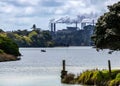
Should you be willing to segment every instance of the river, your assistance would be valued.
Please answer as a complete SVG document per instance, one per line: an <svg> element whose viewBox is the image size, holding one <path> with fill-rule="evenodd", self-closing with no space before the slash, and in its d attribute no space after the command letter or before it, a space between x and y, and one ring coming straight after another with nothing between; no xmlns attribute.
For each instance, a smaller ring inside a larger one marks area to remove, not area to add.
<svg viewBox="0 0 120 86"><path fill-rule="evenodd" d="M58 47L54 48L20 48L20 51L23 56L20 58L23 58L19 61L1 62L0 65L0 86L84 86L82 85L69 85L61 84L60 79L60 74L62 67L62 60L65 59L66 61L66 67L68 71L69 72L73 73L78 74L83 71L87 69L92 69L96 68L101 69L107 69L107 60L110 59L111 61L112 67L113 69L120 68L120 52L115 52L112 54L108 54L108 50L106 50L98 52L94 49L91 47ZM47 51L45 52L41 52L41 49L45 49Z"/></svg>

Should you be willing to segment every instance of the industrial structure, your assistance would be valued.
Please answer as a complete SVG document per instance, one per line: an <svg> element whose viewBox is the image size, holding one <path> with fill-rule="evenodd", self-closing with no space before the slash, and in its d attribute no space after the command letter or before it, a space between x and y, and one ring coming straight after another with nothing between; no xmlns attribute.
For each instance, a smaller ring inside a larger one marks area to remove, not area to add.
<svg viewBox="0 0 120 86"><path fill-rule="evenodd" d="M77 18L76 19L72 19L69 17L63 17L59 19L51 19L49 23L49 27L51 32L53 33L57 31L56 25L59 24L75 24L75 27L72 27L77 29L78 27L78 23L81 27L78 28L82 29L85 27L83 26L90 25L94 25L95 24L94 20L96 20L94 18L90 19L92 18L87 18L84 16L77 16Z"/></svg>

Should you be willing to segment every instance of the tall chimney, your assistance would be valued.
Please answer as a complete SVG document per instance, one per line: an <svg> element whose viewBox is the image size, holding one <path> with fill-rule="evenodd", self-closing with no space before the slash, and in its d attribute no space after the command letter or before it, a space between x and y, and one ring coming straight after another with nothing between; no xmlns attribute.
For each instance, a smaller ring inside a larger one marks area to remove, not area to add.
<svg viewBox="0 0 120 86"><path fill-rule="evenodd" d="M77 29L77 21L75 22L76 26L76 31Z"/></svg>
<svg viewBox="0 0 120 86"><path fill-rule="evenodd" d="M56 32L56 23L54 23L54 32Z"/></svg>
<svg viewBox="0 0 120 86"><path fill-rule="evenodd" d="M53 32L53 23L51 23L51 32Z"/></svg>
<svg viewBox="0 0 120 86"><path fill-rule="evenodd" d="M93 27L95 23L94 20L94 18L93 21L92 20L93 23Z"/></svg>

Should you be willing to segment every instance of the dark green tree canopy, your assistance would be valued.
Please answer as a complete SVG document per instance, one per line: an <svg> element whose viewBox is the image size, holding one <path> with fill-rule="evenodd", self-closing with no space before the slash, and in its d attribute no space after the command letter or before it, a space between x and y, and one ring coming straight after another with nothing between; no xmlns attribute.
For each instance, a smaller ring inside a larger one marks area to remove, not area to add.
<svg viewBox="0 0 120 86"><path fill-rule="evenodd" d="M116 3L110 6L108 6L109 12L104 13L104 15L100 16L100 17L97 22L96 24L92 38L93 41L97 49L105 49L116 50L120 50L120 2Z"/></svg>
<svg viewBox="0 0 120 86"><path fill-rule="evenodd" d="M19 51L19 49L16 43L11 40L10 38L4 36L0 36L0 50L4 50L2 51L8 54L11 54L15 56L20 56L21 55Z"/></svg>

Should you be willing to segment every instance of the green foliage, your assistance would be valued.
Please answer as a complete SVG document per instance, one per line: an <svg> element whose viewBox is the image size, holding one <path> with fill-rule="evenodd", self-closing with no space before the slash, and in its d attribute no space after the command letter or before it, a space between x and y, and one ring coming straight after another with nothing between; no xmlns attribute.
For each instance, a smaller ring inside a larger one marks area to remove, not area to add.
<svg viewBox="0 0 120 86"><path fill-rule="evenodd" d="M32 29L32 31L23 30L19 30L10 32L6 32L2 31L1 32L0 36L1 35L5 37L8 37L14 41L19 47L47 47L62 46L82 46L80 45L84 46L83 45L87 46L91 45L91 34L93 30L94 26L91 25L85 26L83 30L76 30L70 31L72 30L66 30L65 33L63 29L63 32L61 32L57 31L52 37L51 32L47 31L43 31L39 29L41 28L36 28L36 27L34 24L33 27L34 28L36 29Z"/></svg>
<svg viewBox="0 0 120 86"><path fill-rule="evenodd" d="M106 48L112 50L120 50L120 8L119 10L120 6L120 2L118 2L111 6L108 6L109 12L108 12L101 16L100 17L97 22L95 28L94 33L92 37L92 41L93 40L96 47L96 48L100 49L104 49Z"/></svg>
<svg viewBox="0 0 120 86"><path fill-rule="evenodd" d="M19 30L15 31L12 31L13 35L14 33L19 35L24 36L29 34L29 31L25 30Z"/></svg>
<svg viewBox="0 0 120 86"><path fill-rule="evenodd" d="M119 86L120 84L120 79L113 79L115 80L111 80L109 83L109 86Z"/></svg>
<svg viewBox="0 0 120 86"><path fill-rule="evenodd" d="M110 79L109 72L108 70L102 70L101 72L102 78L104 78L106 80ZM113 71L112 69L112 73L115 73Z"/></svg>
<svg viewBox="0 0 120 86"><path fill-rule="evenodd" d="M78 77L78 78L77 82L80 83L90 85L99 84L103 83L101 81L105 79L104 77L106 77L104 73L104 76L103 73L101 71L97 70L88 70L84 72Z"/></svg>
<svg viewBox="0 0 120 86"><path fill-rule="evenodd" d="M7 37L7 34L3 32L1 34L0 32L0 36L3 37Z"/></svg>
<svg viewBox="0 0 120 86"><path fill-rule="evenodd" d="M4 36L0 36L0 49L4 51L5 53L10 54L17 56L20 56L19 49L16 43L14 42L9 38Z"/></svg>
<svg viewBox="0 0 120 86"><path fill-rule="evenodd" d="M91 78L93 82L97 82L96 83L100 82L103 78L102 72L100 71L94 71L93 74L92 78ZM91 70L91 72L92 72L92 71Z"/></svg>
<svg viewBox="0 0 120 86"><path fill-rule="evenodd" d="M35 29L31 31L23 30L24 31L20 30L6 33L8 37L10 37L14 42L18 44L18 46L23 47L50 47L54 46L54 41L53 43L52 38L49 32L47 31L42 31Z"/></svg>
<svg viewBox="0 0 120 86"><path fill-rule="evenodd" d="M30 44L32 41L29 37L25 36L23 36L23 40L27 43L26 44L30 45Z"/></svg>
<svg viewBox="0 0 120 86"><path fill-rule="evenodd" d="M116 79L120 79L120 74L119 72L116 76Z"/></svg>
<svg viewBox="0 0 120 86"><path fill-rule="evenodd" d="M75 75L70 73L66 75L62 81L62 83L74 84L75 82Z"/></svg>
<svg viewBox="0 0 120 86"><path fill-rule="evenodd" d="M120 85L120 70L113 70L112 73L112 80L109 81L109 86L116 86Z"/></svg>
<svg viewBox="0 0 120 86"><path fill-rule="evenodd" d="M0 49L0 54L3 54L4 52L4 51Z"/></svg>
<svg viewBox="0 0 120 86"><path fill-rule="evenodd" d="M35 31L31 31L28 35L29 38L33 38L32 37L37 35L37 32Z"/></svg>
<svg viewBox="0 0 120 86"><path fill-rule="evenodd" d="M94 84L92 78L94 72L88 70L84 72L79 76L77 83L78 82L79 83L92 85Z"/></svg>
<svg viewBox="0 0 120 86"><path fill-rule="evenodd" d="M84 71L81 75L80 73L80 77L79 75L78 78L76 80L77 83L80 83L88 85L92 85L105 86L118 86L120 83L120 70L112 70L111 73L111 78L109 75L109 71L107 70L101 70L103 71L97 70L86 70L88 71Z"/></svg>

